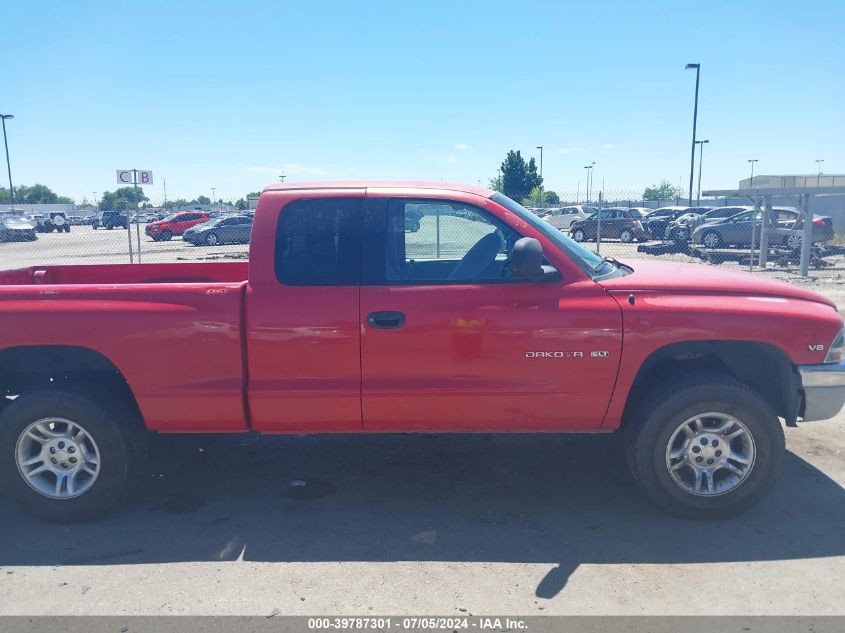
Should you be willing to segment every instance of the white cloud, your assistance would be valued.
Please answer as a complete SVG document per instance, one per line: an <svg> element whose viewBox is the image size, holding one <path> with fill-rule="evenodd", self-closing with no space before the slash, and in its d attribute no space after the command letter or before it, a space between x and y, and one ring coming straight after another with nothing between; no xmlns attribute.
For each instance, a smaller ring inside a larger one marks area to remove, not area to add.
<svg viewBox="0 0 845 633"><path fill-rule="evenodd" d="M253 173L267 173L279 175L284 174L288 176L307 175L323 175L327 173L322 168L303 165L298 163L285 163L280 166L251 166L246 168L246 171Z"/></svg>
<svg viewBox="0 0 845 633"><path fill-rule="evenodd" d="M604 144L600 146L603 149L615 149L617 145L613 144Z"/></svg>
<svg viewBox="0 0 845 633"><path fill-rule="evenodd" d="M450 164L456 164L458 161L458 157L453 155L449 155L447 159L447 163Z"/></svg>
<svg viewBox="0 0 845 633"><path fill-rule="evenodd" d="M471 146L467 144L462 143L454 144L454 148L457 150L463 151L470 150Z"/></svg>
<svg viewBox="0 0 845 633"><path fill-rule="evenodd" d="M556 149L551 153L555 154L566 154L581 151L581 147L564 147Z"/></svg>

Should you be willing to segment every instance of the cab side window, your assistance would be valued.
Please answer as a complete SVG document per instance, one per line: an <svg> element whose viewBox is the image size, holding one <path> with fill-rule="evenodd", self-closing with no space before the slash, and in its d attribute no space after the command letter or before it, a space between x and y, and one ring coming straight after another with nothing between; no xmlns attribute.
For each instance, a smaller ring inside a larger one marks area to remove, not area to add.
<svg viewBox="0 0 845 633"><path fill-rule="evenodd" d="M389 202L386 216L384 276L387 283L476 283L509 281L508 261L514 244L521 236L512 229L484 210L467 204L437 200L423 201L394 199Z"/></svg>

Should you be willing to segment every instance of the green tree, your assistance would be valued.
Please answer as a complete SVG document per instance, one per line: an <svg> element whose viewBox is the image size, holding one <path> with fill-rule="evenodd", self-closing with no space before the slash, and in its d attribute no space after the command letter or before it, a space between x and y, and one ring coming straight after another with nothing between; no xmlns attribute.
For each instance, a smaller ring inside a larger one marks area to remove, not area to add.
<svg viewBox="0 0 845 633"><path fill-rule="evenodd" d="M243 198L239 198L235 204L238 210L245 210L249 207L247 201Z"/></svg>
<svg viewBox="0 0 845 633"><path fill-rule="evenodd" d="M559 196L556 192L552 190L548 190L543 193L543 199L545 204L559 204L560 200Z"/></svg>
<svg viewBox="0 0 845 633"><path fill-rule="evenodd" d="M502 180L502 193L515 200L522 200L528 197L534 187L542 187L542 179L537 172L537 167L533 157L526 163L519 151L510 150L501 166Z"/></svg>
<svg viewBox="0 0 845 633"><path fill-rule="evenodd" d="M663 179L659 184L648 187L644 191L643 196L643 200L668 200L680 197L681 193L680 188L672 185L670 181Z"/></svg>
<svg viewBox="0 0 845 633"><path fill-rule="evenodd" d="M138 189L138 199L136 204L135 195L135 191L133 187L124 187L113 192L105 191L102 195L98 204L100 211L125 211L128 209L135 209L142 203L149 200L143 193L142 189Z"/></svg>
<svg viewBox="0 0 845 633"><path fill-rule="evenodd" d="M203 195L197 197L194 202L198 204L210 204L211 200L207 197Z"/></svg>
<svg viewBox="0 0 845 633"><path fill-rule="evenodd" d="M21 185L14 187L15 204L45 204L70 203L74 202L68 197L64 196L59 196L48 187L37 183L31 186ZM11 202L11 197L9 193L9 189L0 187L0 203L7 204Z"/></svg>
<svg viewBox="0 0 845 633"><path fill-rule="evenodd" d="M524 206L534 207L542 205L542 191L540 187L535 187L530 191L529 195L522 199L520 203Z"/></svg>

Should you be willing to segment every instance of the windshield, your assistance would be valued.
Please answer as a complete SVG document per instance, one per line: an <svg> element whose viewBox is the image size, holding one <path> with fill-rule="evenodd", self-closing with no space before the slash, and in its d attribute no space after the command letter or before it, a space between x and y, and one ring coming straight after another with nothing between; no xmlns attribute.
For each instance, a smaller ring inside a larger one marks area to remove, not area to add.
<svg viewBox="0 0 845 633"><path fill-rule="evenodd" d="M619 270L615 265L603 259L592 251L582 246L551 225L506 196L500 193L496 193L490 198L521 218L559 247L583 272L593 279L606 276Z"/></svg>

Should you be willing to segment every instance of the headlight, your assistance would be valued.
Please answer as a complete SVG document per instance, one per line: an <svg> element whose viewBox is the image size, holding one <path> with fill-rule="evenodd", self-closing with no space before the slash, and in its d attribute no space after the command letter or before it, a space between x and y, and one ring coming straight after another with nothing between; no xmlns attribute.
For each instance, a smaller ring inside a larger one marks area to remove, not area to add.
<svg viewBox="0 0 845 633"><path fill-rule="evenodd" d="M845 326L840 330L829 348L826 356L823 363L839 363L841 360L845 351Z"/></svg>

